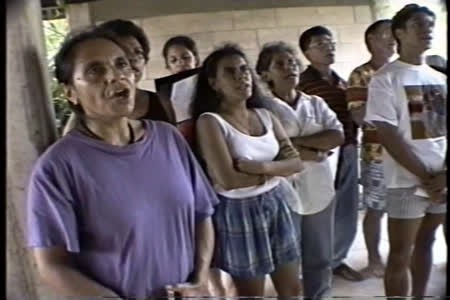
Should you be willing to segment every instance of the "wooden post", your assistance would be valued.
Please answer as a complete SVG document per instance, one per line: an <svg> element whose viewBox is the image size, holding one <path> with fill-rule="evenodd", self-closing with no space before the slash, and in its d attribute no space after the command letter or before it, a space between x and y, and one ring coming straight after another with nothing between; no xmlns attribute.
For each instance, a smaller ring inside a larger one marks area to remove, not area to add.
<svg viewBox="0 0 450 300"><path fill-rule="evenodd" d="M7 300L17 300L40 299L40 286L37 282L35 275L35 267L25 246L25 208L26 190L31 170L37 158L57 137L53 108L50 100L48 71L45 56L40 0L16 0L8 1L7 10L7 133L7 243Z"/></svg>

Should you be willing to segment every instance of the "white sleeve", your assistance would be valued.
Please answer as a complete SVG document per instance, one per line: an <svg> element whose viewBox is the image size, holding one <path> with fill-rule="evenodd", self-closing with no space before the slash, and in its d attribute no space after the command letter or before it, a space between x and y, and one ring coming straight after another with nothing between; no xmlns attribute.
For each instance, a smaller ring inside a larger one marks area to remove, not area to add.
<svg viewBox="0 0 450 300"><path fill-rule="evenodd" d="M320 115L320 119L324 130L337 130L343 132L343 125L338 119L336 114L321 97L315 96L316 106Z"/></svg>
<svg viewBox="0 0 450 300"><path fill-rule="evenodd" d="M399 121L397 109L395 93L393 85L391 81L388 77L384 76L375 76L371 80L369 84L368 91L368 97L366 107L366 112L365 116L364 121L370 124L374 121L386 122L394 126L398 126Z"/></svg>

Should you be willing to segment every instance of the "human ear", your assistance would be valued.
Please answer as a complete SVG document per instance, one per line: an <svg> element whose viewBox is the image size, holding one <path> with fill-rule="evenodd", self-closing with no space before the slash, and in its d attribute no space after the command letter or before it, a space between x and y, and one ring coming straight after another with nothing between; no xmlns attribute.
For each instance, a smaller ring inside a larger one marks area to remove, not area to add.
<svg viewBox="0 0 450 300"><path fill-rule="evenodd" d="M73 86L69 85L64 85L64 93L69 101L74 105L78 105L79 103L77 93L74 88Z"/></svg>

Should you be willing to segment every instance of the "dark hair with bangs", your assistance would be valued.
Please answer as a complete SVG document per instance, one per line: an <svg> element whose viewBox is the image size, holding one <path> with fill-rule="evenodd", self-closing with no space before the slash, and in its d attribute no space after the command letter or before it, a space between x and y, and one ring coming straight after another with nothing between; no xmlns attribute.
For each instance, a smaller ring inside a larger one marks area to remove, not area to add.
<svg viewBox="0 0 450 300"><path fill-rule="evenodd" d="M298 56L298 52L292 46L285 42L281 41L276 41L278 42L273 42L264 44L259 54L256 65L256 72L258 75L262 75L262 72L269 70L270 65L272 62L273 58L276 54L286 52L292 55L295 59L300 69L303 66ZM269 87L272 88L273 82L268 82Z"/></svg>
<svg viewBox="0 0 450 300"><path fill-rule="evenodd" d="M183 35L179 35L173 37L166 41L166 43L164 44L162 53L165 61L166 67L169 68L168 61L168 52L171 47L177 45L182 46L188 49L194 56L196 61L195 65L197 68L200 64L200 60L199 53L197 47L197 46L194 40L188 36Z"/></svg>
<svg viewBox="0 0 450 300"><path fill-rule="evenodd" d="M299 46L303 53L308 50L309 47L312 39L312 37L317 36L327 35L331 37L333 36L331 31L327 28L323 26L315 26L308 29L301 34L299 40Z"/></svg>
<svg viewBox="0 0 450 300"><path fill-rule="evenodd" d="M392 23L391 28L393 36L397 43L400 50L401 44L396 34L396 29L405 29L407 21L410 19L417 13L422 13L426 14L434 19L436 18L435 14L431 10L424 6L420 6L416 4L408 4L403 7L400 11L398 11L392 19Z"/></svg>
<svg viewBox="0 0 450 300"><path fill-rule="evenodd" d="M370 25L365 31L364 33L364 37L365 43L369 51L371 51L370 46L368 40L369 35L376 34L377 31L380 26L387 23L390 24L392 24L392 20L390 19L380 19L382 20L378 20Z"/></svg>
<svg viewBox="0 0 450 300"><path fill-rule="evenodd" d="M220 95L212 88L209 82L208 78L216 78L218 69L219 62L224 58L236 55L242 57L248 64L248 60L246 56L239 46L235 44L228 43L212 52L204 61L200 70L198 77L194 99L191 105L191 112L195 120L203 113L208 112L218 112L222 100ZM251 68L250 69L252 80L252 94L246 103L248 108L260 108L264 107L263 102L268 96L263 91L258 82L255 74Z"/></svg>
<svg viewBox="0 0 450 300"><path fill-rule="evenodd" d="M138 26L134 23L132 21L120 19L115 19L113 20L107 21L99 25L98 29L102 30L106 30L110 31L119 37L134 37L142 47L144 56L145 62L148 62L150 50L150 43L147 36L142 28Z"/></svg>

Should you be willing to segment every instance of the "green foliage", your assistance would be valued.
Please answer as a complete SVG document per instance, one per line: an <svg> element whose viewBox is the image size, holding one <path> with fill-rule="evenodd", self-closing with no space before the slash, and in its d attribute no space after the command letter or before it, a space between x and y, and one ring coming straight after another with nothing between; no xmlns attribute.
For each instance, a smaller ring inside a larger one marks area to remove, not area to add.
<svg viewBox="0 0 450 300"><path fill-rule="evenodd" d="M55 110L57 127L59 132L61 132L71 112L64 94L63 87L59 84L54 76L54 57L69 30L67 19L55 19L57 20L43 21L44 34L47 53L47 64L50 76L51 94Z"/></svg>

